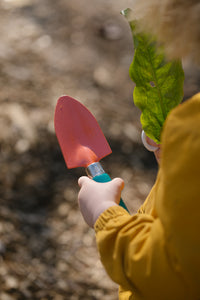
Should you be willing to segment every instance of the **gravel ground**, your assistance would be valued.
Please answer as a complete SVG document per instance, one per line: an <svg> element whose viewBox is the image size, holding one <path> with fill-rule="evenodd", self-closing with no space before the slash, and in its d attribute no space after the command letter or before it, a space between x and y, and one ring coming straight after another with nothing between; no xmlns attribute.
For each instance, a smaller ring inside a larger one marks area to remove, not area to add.
<svg viewBox="0 0 200 300"><path fill-rule="evenodd" d="M93 230L88 228L83 221L77 206L77 178L85 172L81 169L67 170L55 136L53 119L56 102L60 95L67 94L79 100L90 109L98 121L113 151L112 155L103 160L104 167L112 177L121 176L125 181L124 199L131 212L134 212L133 201L141 205L152 186L156 177L157 167L154 157L143 148L140 139L140 111L133 105L132 98L133 84L129 78L128 70L133 54L132 40L128 25L119 11L131 5L131 1L63 0L0 0L0 7L0 145L0 300L27 299L53 299L57 300L70 299L98 299L113 300L117 299L117 286L107 277L99 259L96 248ZM185 63L186 76L185 97L192 95L199 87L200 80L198 70Z"/></svg>

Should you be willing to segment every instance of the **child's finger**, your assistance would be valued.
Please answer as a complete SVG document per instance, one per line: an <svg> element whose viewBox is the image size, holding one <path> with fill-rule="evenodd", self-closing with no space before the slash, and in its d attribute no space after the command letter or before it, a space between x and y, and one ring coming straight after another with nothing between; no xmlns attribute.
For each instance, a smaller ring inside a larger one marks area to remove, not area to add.
<svg viewBox="0 0 200 300"><path fill-rule="evenodd" d="M78 183L79 187L82 187L84 183L85 184L87 181L91 180L86 176L83 176L78 179Z"/></svg>
<svg viewBox="0 0 200 300"><path fill-rule="evenodd" d="M124 188L124 181L120 178L116 178L112 180L113 184L114 182L120 190L121 192Z"/></svg>
<svg viewBox="0 0 200 300"><path fill-rule="evenodd" d="M159 149L159 145L157 145L154 141L147 137L143 129L141 136L142 141L146 149L152 152L154 152Z"/></svg>

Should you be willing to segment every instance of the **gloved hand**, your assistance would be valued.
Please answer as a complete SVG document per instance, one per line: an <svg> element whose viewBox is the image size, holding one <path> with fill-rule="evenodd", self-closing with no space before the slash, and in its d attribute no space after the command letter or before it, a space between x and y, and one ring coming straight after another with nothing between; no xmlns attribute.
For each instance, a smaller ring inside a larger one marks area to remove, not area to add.
<svg viewBox="0 0 200 300"><path fill-rule="evenodd" d="M141 135L142 141L146 149L152 152L154 152L155 157L159 165L160 162L161 154L161 145L159 144L157 144L145 134L144 130L143 130Z"/></svg>
<svg viewBox="0 0 200 300"><path fill-rule="evenodd" d="M118 205L120 201L121 193L124 187L124 182L121 178L116 178L109 182L103 183L99 183L92 180L85 176L79 178L78 183L81 188L78 197L79 207L85 221L90 227L94 227L96 221L100 215L102 213L110 207Z"/></svg>

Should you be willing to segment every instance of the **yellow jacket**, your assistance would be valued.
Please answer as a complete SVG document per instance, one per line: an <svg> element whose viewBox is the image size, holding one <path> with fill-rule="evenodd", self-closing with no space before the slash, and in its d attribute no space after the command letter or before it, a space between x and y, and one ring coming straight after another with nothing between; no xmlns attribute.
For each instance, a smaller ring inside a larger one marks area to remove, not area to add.
<svg viewBox="0 0 200 300"><path fill-rule="evenodd" d="M124 300L130 299L139 300L196 300L200 299L200 93L176 108L170 113L165 123L162 135L162 157L156 182L149 195L137 214L130 216L123 208L116 206L111 207L102 214L95 223L96 239L102 262L111 279L120 285L119 299Z"/></svg>

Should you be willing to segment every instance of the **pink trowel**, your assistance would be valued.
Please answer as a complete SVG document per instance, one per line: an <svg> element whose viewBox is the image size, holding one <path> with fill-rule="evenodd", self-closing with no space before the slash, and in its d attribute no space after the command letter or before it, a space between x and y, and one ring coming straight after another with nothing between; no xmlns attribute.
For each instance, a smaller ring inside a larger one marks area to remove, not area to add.
<svg viewBox="0 0 200 300"><path fill-rule="evenodd" d="M111 180L110 176L104 171L99 161L104 157L108 155L112 152L110 147L99 125L94 117L88 109L78 101L68 96L63 96L58 99L56 107L54 121L57 138L67 166L69 168L85 167L88 175L94 180L98 182L107 182ZM128 211L122 199L120 201L120 205Z"/></svg>

